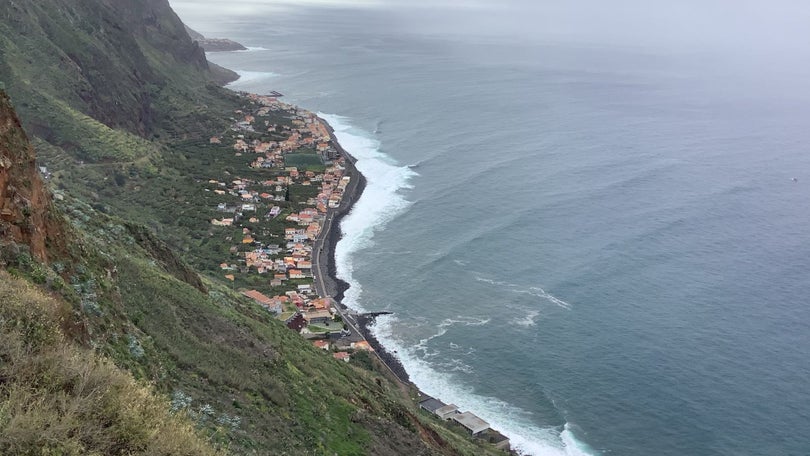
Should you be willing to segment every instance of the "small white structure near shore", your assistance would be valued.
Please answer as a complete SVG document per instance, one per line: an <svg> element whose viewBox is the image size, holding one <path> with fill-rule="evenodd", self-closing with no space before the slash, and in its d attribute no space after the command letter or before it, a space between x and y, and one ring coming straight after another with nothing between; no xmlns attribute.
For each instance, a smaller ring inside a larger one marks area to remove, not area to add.
<svg viewBox="0 0 810 456"><path fill-rule="evenodd" d="M419 402L419 407L428 412L433 413L438 409L446 405L440 400L434 398L428 397L428 398Z"/></svg>
<svg viewBox="0 0 810 456"><path fill-rule="evenodd" d="M433 414L443 420L448 420L454 414L458 413L458 407L453 404L446 404L437 399L429 397L419 403L420 408Z"/></svg>
<svg viewBox="0 0 810 456"><path fill-rule="evenodd" d="M510 451L510 442L508 438L499 432L491 429L489 423L474 414L470 412L460 412L457 406L453 404L446 404L439 400L428 396L422 396L425 398L419 402L419 407L424 410L444 420L451 420L465 428L469 433L477 438L485 441L497 448L506 451Z"/></svg>
<svg viewBox="0 0 810 456"><path fill-rule="evenodd" d="M473 436L489 429L490 425L487 422L470 412L465 412L463 413L457 413L450 416L451 419L466 428Z"/></svg>
<svg viewBox="0 0 810 456"><path fill-rule="evenodd" d="M435 415L444 420L448 420L454 415L459 413L458 407L453 404L449 404L437 409L434 413Z"/></svg>

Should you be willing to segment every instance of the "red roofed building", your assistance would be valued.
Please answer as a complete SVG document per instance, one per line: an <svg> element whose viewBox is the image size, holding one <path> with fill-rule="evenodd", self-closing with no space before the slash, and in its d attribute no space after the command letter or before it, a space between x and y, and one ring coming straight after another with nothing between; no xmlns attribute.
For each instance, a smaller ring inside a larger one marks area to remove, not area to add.
<svg viewBox="0 0 810 456"><path fill-rule="evenodd" d="M269 305L273 300L260 292L256 290L250 290L242 292L243 295L247 297L252 299L259 304L265 304Z"/></svg>
<svg viewBox="0 0 810 456"><path fill-rule="evenodd" d="M292 269L288 271L290 280L291 279L301 279L306 277L301 270Z"/></svg>
<svg viewBox="0 0 810 456"><path fill-rule="evenodd" d="M256 290L251 290L242 292L243 295L254 300L258 304L270 311L276 313L280 313L282 309L280 303L276 300L270 298Z"/></svg>
<svg viewBox="0 0 810 456"><path fill-rule="evenodd" d="M361 341L351 343L351 348L352 348L356 350L375 351L374 350L367 341L363 340Z"/></svg>
<svg viewBox="0 0 810 456"><path fill-rule="evenodd" d="M349 353L345 352L338 352L333 354L333 357L338 360L341 360L345 362L349 362L350 358L350 357Z"/></svg>

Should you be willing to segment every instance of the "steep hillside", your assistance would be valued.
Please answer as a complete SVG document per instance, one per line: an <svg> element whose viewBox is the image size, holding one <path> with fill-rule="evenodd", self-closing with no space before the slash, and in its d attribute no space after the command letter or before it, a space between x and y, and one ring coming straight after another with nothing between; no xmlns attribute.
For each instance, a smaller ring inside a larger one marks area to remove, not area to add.
<svg viewBox="0 0 810 456"><path fill-rule="evenodd" d="M7 274L0 272L0 325L3 329L4 370L0 375L9 387L0 387L0 436L0 448L16 453L30 453L29 449L50 449L60 454L82 454L96 447L99 454L123 454L132 451L148 454L207 454L213 450L199 443L184 421L190 418L210 443L233 454L369 454L381 455L484 454L490 452L419 413L400 386L376 373L375 360L358 355L352 365L338 361L289 330L265 310L214 281L203 284L198 276L163 243L145 228L99 212L82 202L66 196L60 203L71 226L60 229L72 232L70 253L49 265L30 257L13 236L4 238L0 267L40 284L57 298L49 298ZM32 151L18 125L4 130L3 140L11 156L34 160ZM17 172L25 173L26 167L8 167L7 182L19 182ZM141 383L135 383L104 359L130 371ZM20 396L16 385L37 385ZM52 435L46 443L37 436ZM16 125L13 111L5 111ZM107 429L100 422L117 423Z"/></svg>
<svg viewBox="0 0 810 456"><path fill-rule="evenodd" d="M159 124L169 116L183 116L207 104L217 92L216 83L236 76L206 62L204 52L187 34L184 26L165 0L101 0L76 2L71 0L12 1L0 0L0 77L15 102L29 132L54 145L76 153L82 160L115 159L113 151L100 156L90 153L105 148L135 149L143 153L150 148L132 136L150 138L159 132Z"/></svg>
<svg viewBox="0 0 810 456"><path fill-rule="evenodd" d="M0 91L0 262L2 291L0 313L1 341L11 343L10 354L0 353L4 369L20 366L20 373L0 371L0 454L23 454L107 454L181 454L149 442L161 435L154 427L179 429L174 444L193 454L211 454L211 446L232 454L483 455L497 452L418 410L407 386L391 381L375 358L360 352L348 364L313 346L264 309L212 275L202 276L188 264L208 265L230 247L210 232L210 213L219 195L202 187L215 171L223 180L245 170L258 178L264 171L246 166L252 159L210 142L208 137L229 131L244 100L216 85L214 72L164 0L60 0L22 1L0 0L0 76L41 158L52 174L47 182L59 196L53 202L37 171L34 153L6 95ZM282 113L269 112L265 121L287 128L293 121ZM4 435L27 436L31 451L9 446L20 440L2 440ZM55 432L51 441L68 445L51 447L35 439L46 428ZM26 339L30 328L50 334L46 342ZM14 396L14 388L32 385L26 396ZM42 404L41 415L25 415L35 404ZM38 284L35 292L11 276ZM98 383L98 388L87 392L85 379ZM202 434L210 445L200 445L194 432ZM102 435L99 445L83 434Z"/></svg>
<svg viewBox="0 0 810 456"><path fill-rule="evenodd" d="M0 284L0 454L93 454L212 455L220 453L205 441L186 414L172 412L168 401L143 382L136 382L131 374L117 367L102 352L115 350L112 343L99 352L92 351L86 343L96 344L104 339L90 337L98 323L87 312L91 294L85 292L80 276L90 274L86 264L99 264L97 254L85 246L84 233L74 231L57 211L36 167L35 154L5 93L0 89ZM135 328L119 318L110 328L127 331ZM31 282L39 283L51 292L32 286ZM74 286L66 287L65 278Z"/></svg>
<svg viewBox="0 0 810 456"><path fill-rule="evenodd" d="M28 246L35 257L42 261L47 261L51 249L64 248L66 234L54 215L50 195L46 189L37 169L34 151L25 134L5 92L0 89L0 239L5 239Z"/></svg>
<svg viewBox="0 0 810 456"><path fill-rule="evenodd" d="M66 336L63 329L72 318L72 312L64 303L46 295L23 280L0 270L0 406L0 454L15 455L53 454L66 455L94 454L113 455L145 454L170 456L179 455L195 456L220 454L195 431L192 422L183 414L173 414L168 401L156 395L152 388L139 383L104 357L78 345Z"/></svg>
<svg viewBox="0 0 810 456"><path fill-rule="evenodd" d="M246 50L246 47L239 43L229 39L207 38L198 32L186 27L186 30L190 37L200 45L206 52L212 52Z"/></svg>

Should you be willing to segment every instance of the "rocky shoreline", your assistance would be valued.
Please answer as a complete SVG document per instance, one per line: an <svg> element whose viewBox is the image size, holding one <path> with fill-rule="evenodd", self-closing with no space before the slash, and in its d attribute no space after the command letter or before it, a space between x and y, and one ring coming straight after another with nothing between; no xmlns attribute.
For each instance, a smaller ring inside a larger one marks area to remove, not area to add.
<svg viewBox="0 0 810 456"><path fill-rule="evenodd" d="M204 50L206 52L218 52L235 51L248 50L245 46L237 42L227 39L207 38L197 40L199 44Z"/></svg>
<svg viewBox="0 0 810 456"><path fill-rule="evenodd" d="M342 312L353 312L342 301L350 285L346 282L337 277L335 254L335 248L342 235L340 223L361 196L366 186L366 179L360 171L355 167L356 159L343 148L336 137L332 128L324 121L328 127L333 144L341 155L346 158L347 168L347 173L356 184L351 188L347 189L340 207L336 209L335 215L329 230L324 237L325 262L317 264L318 269L317 274L325 279L327 291L337 303ZM408 385L413 386L405 369L393 353L389 352L374 336L370 329L376 317L384 313L354 314L354 319L362 335L374 349L380 359L400 381Z"/></svg>
<svg viewBox="0 0 810 456"><path fill-rule="evenodd" d="M242 44L232 40L223 38L207 38L200 33L186 26L185 27L186 31L192 39L198 43L201 48L206 52L212 52L235 51L246 50L247 48Z"/></svg>
<svg viewBox="0 0 810 456"><path fill-rule="evenodd" d="M324 121L330 134L332 143L340 154L345 157L346 175L351 176L351 184L347 187L340 205L335 210L331 224L324 236L322 247L325 251L321 255L326 261L320 260L313 265L319 275L325 282L324 293L333 298L337 304L338 311L351 328L356 328L373 349L374 353L401 385L417 395L413 398L420 403L426 400L436 401L412 383L406 370L395 354L385 348L370 330L378 316L391 314L391 312L356 313L342 302L346 291L350 288L350 284L338 278L336 269L335 248L342 235L340 222L351 210L362 194L367 183L366 179L356 167L356 158L343 149L335 135L332 127ZM517 455L516 451L510 449L508 437L493 429L488 429L487 439L508 454Z"/></svg>

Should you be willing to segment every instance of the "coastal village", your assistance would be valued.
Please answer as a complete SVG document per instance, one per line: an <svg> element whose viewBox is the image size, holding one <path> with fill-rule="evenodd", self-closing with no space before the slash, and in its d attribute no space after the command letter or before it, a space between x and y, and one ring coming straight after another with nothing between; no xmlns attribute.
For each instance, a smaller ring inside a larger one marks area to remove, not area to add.
<svg viewBox="0 0 810 456"><path fill-rule="evenodd" d="M326 267L335 239L328 238L342 216L350 207L361 178L355 170L352 160L340 147L327 124L313 113L278 100L281 94L274 92L268 95L242 94L246 99L245 107L234 112L234 122L227 131L210 137L209 144L244 160L245 168L229 174L227 179L213 177L202 183L204 192L212 194L214 216L210 221L210 235L219 238L227 248L215 268L244 296L256 302L288 327L337 360L348 363L359 351L373 353L374 349L361 333L354 314L334 300L338 291ZM462 412L454 405L421 394L419 400L421 410L462 427L472 436L488 441L496 447L509 451L509 440L471 412Z"/></svg>
<svg viewBox="0 0 810 456"><path fill-rule="evenodd" d="M318 283L316 261L335 211L340 207L352 178L347 171L347 158L339 152L327 126L314 114L279 101L278 94L263 96L248 94L249 107L235 112L236 120L226 134L211 137L208 143L219 146L238 157L246 157L246 166L253 170L262 170L263 179L234 176L230 181L208 179L205 190L218 195L222 201L214 208L218 216L210 220L214 235L220 235L231 244L227 256L221 258L219 268L225 278L240 285L240 292L274 314L288 327L300 333L322 349L341 348L332 355L347 362L351 357L347 350L371 350L370 345L357 334L353 337L344 323L334 300L328 296L323 279ZM268 120L273 113L285 115L289 121L283 125L272 123Z"/></svg>

